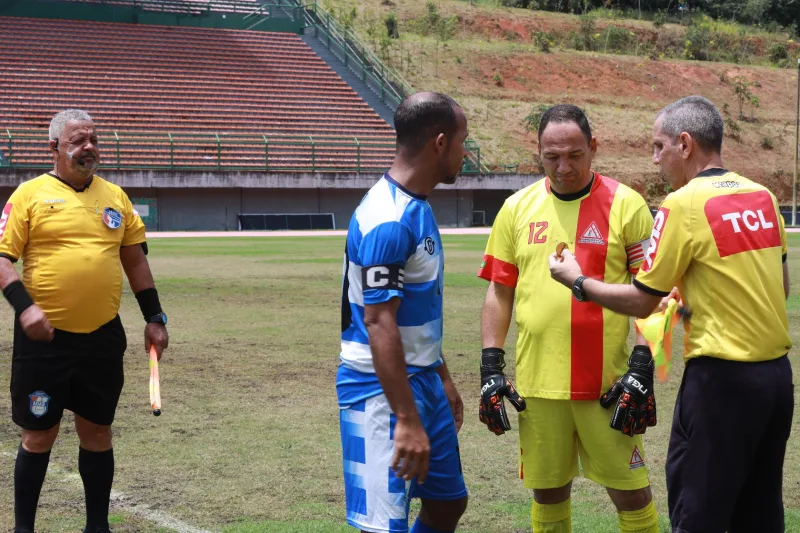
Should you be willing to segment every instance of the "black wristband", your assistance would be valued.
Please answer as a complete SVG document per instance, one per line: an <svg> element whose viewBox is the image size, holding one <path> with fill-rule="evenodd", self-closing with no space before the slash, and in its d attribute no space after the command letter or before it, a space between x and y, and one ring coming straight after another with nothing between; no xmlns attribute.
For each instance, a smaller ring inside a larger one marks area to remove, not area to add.
<svg viewBox="0 0 800 533"><path fill-rule="evenodd" d="M135 295L141 311L145 320L147 320L156 315L162 313L162 310L157 291L155 288L150 288L137 292Z"/></svg>
<svg viewBox="0 0 800 533"><path fill-rule="evenodd" d="M21 281L17 280L6 286L3 290L3 294L14 309L17 315L21 314L30 307L35 304Z"/></svg>
<svg viewBox="0 0 800 533"><path fill-rule="evenodd" d="M499 348L482 348L481 367L481 375L487 375L502 372L505 366L504 358L505 352Z"/></svg>

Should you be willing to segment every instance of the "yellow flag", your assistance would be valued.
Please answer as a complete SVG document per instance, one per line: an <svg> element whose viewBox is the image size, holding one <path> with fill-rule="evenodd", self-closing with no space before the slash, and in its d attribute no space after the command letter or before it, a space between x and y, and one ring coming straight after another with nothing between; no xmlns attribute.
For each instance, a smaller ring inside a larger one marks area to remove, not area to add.
<svg viewBox="0 0 800 533"><path fill-rule="evenodd" d="M665 310L653 314L647 318L635 320L636 329L645 339L652 353L655 362L657 378L662 382L667 381L672 353L672 331L675 325L679 321L678 308L678 302L671 297Z"/></svg>

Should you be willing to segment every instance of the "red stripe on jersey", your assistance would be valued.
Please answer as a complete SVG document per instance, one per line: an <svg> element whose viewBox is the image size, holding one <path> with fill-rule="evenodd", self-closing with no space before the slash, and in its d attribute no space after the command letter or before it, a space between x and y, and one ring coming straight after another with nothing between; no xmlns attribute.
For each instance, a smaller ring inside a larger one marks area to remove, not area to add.
<svg viewBox="0 0 800 533"><path fill-rule="evenodd" d="M515 288L517 284L519 272L515 265L505 262L490 255L484 255L483 262L478 272L478 277L482 278L488 281L499 283L509 287Z"/></svg>
<svg viewBox="0 0 800 533"><path fill-rule="evenodd" d="M601 306L592 302L580 302L573 298L571 306L571 400L594 400L600 397L603 375L604 349L604 331L603 310ZM582 269L583 275L603 281L607 254L610 212L618 183L607 178L597 175L596 183L589 196L582 201L579 209L575 250L575 256Z"/></svg>

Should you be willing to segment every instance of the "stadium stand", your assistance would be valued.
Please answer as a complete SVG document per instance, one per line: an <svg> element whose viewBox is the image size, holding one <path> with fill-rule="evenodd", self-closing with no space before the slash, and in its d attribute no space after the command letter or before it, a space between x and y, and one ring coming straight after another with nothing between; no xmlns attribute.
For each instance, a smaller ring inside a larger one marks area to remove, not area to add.
<svg viewBox="0 0 800 533"><path fill-rule="evenodd" d="M119 168L189 168L237 170L320 170L385 169L390 165L394 144L393 130L317 55L296 34L8 17L0 17L0 54L4 58L0 68L0 146L4 159L18 166L45 166L49 161L43 146L50 117L63 108L78 107L89 111L98 123L105 164ZM214 2L221 10L251 1Z"/></svg>
<svg viewBox="0 0 800 533"><path fill-rule="evenodd" d="M128 6L140 8L145 11L156 11L174 13L198 13L203 10L207 10L224 13L250 13L260 4L255 0L160 0L156 2L151 2L139 0L61 0L62 2L87 3Z"/></svg>

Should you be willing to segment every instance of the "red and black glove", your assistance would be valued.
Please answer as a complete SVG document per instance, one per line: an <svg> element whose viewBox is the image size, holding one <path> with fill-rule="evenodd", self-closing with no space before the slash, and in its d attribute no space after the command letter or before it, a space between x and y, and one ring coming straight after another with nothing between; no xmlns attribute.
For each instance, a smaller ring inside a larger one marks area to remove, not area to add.
<svg viewBox="0 0 800 533"><path fill-rule="evenodd" d="M505 366L504 358L505 352L498 348L484 348L482 352L481 367L481 397L479 409L479 420L488 426L489 430L500 436L511 428L505 409L503 397L507 397L518 412L526 409L526 402L517 392L513 385L502 372Z"/></svg>
<svg viewBox="0 0 800 533"><path fill-rule="evenodd" d="M616 406L610 422L610 426L629 436L644 434L647 428L657 425L656 402L653 387L655 365L649 347L642 345L636 345L633 350L628 362L629 366L629 371L617 380L609 391L600 398L601 407L608 408L616 402Z"/></svg>

